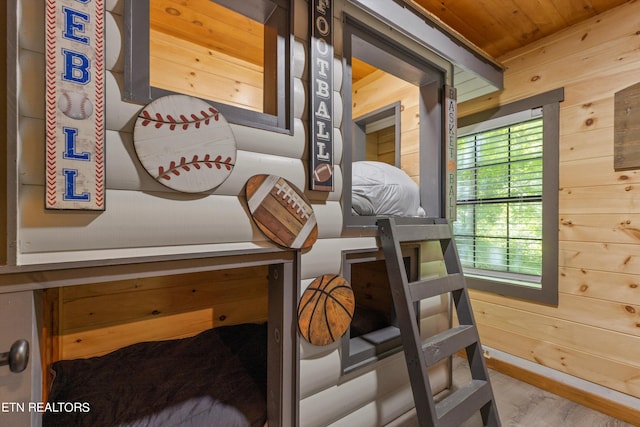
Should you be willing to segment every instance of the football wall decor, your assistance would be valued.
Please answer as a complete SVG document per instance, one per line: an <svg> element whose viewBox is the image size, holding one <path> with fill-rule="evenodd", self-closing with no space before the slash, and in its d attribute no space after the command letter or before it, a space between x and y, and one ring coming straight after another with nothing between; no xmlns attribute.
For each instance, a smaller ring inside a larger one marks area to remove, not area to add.
<svg viewBox="0 0 640 427"><path fill-rule="evenodd" d="M318 233L315 214L311 205L302 192L293 185L280 176L261 174L251 177L246 183L246 197L249 210L256 225L270 240L283 247L295 249L306 249L311 248L317 239Z"/></svg>

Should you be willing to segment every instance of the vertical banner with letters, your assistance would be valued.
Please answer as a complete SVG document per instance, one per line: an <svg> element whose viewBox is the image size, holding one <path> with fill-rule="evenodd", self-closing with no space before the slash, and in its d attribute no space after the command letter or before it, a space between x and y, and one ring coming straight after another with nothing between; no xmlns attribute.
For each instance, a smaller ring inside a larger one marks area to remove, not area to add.
<svg viewBox="0 0 640 427"><path fill-rule="evenodd" d="M447 198L446 217L451 221L455 221L456 217L457 189L457 93L456 88L446 85L444 89L445 91L445 119L446 145L446 184Z"/></svg>
<svg viewBox="0 0 640 427"><path fill-rule="evenodd" d="M104 0L46 0L46 175L45 208L53 209L105 210L104 92Z"/></svg>
<svg viewBox="0 0 640 427"><path fill-rule="evenodd" d="M310 180L310 189L320 191L333 191L333 58L332 5L331 0L312 0L310 13L311 21L309 74L310 78L310 139L310 160L309 164Z"/></svg>

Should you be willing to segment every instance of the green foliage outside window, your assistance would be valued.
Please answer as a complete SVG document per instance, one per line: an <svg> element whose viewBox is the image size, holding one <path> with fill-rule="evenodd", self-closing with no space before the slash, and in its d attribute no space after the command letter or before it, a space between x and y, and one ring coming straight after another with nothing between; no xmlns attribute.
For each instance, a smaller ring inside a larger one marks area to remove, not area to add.
<svg viewBox="0 0 640 427"><path fill-rule="evenodd" d="M539 276L542 268L542 173L543 122L541 118L508 126L458 137L457 219L453 226L461 264L466 268L490 270L486 273L499 272Z"/></svg>

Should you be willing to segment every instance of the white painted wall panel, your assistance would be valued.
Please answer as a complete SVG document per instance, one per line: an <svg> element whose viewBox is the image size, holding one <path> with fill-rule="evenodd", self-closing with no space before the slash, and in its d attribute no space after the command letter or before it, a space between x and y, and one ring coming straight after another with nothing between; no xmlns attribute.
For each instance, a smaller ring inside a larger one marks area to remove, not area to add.
<svg viewBox="0 0 640 427"><path fill-rule="evenodd" d="M143 109L143 105L122 101L122 92L124 88L124 75L120 72L113 72L107 71L105 74L105 103L106 107L105 116L105 128L108 130L132 132L134 127L136 118L139 112Z"/></svg>
<svg viewBox="0 0 640 427"><path fill-rule="evenodd" d="M340 92L334 91L334 97L333 99L334 103L333 120L334 118L333 126L339 129L342 125L343 115L343 102L342 97Z"/></svg>
<svg viewBox="0 0 640 427"><path fill-rule="evenodd" d="M409 381L402 354L397 354L384 360L374 369L317 393L300 401L300 425L307 427L323 427L339 420L370 402L374 402L378 398L392 391L400 388Z"/></svg>
<svg viewBox="0 0 640 427"><path fill-rule="evenodd" d="M45 69L45 63L43 54L27 50L21 49L19 53L19 61L17 75L17 87L19 110L19 114L25 116L44 120L45 116L45 77L44 73Z"/></svg>
<svg viewBox="0 0 640 427"><path fill-rule="evenodd" d="M106 147L107 189L114 189L172 193L176 201L182 198L181 194L161 184L151 177L138 160L135 150L131 133L111 131L106 131ZM226 181L210 194L238 196L244 193L244 187L248 178L256 174L273 174L283 177L302 189L305 185L305 172L303 162L299 159L238 150L234 169ZM21 154L19 173L21 183L31 185L44 185L44 160L45 146L44 120L23 117L20 121L19 131ZM327 225L334 231L336 225L328 219ZM335 232L328 232L327 236L336 237ZM341 216L335 219L341 222ZM332 213L337 212L333 208Z"/></svg>
<svg viewBox="0 0 640 427"><path fill-rule="evenodd" d="M296 40L293 45L293 76L296 78L301 79L305 76L306 50L304 42L299 40Z"/></svg>
<svg viewBox="0 0 640 427"><path fill-rule="evenodd" d="M121 15L115 15L109 12L105 12L105 69L119 72L123 72L124 68L124 53L123 36L124 20Z"/></svg>
<svg viewBox="0 0 640 427"><path fill-rule="evenodd" d="M334 164L338 165L342 163L343 145L343 137L340 128L334 126L333 132L333 136L334 158Z"/></svg>
<svg viewBox="0 0 640 427"><path fill-rule="evenodd" d="M305 170L302 160L286 157L269 155L261 153L257 153L238 150L236 156L236 164L230 176L215 190L215 194L230 195L244 194L244 187L248 179L257 174L271 174L283 177L299 189L304 190L305 186Z"/></svg>
<svg viewBox="0 0 640 427"><path fill-rule="evenodd" d="M124 6L125 0L105 0L105 10L109 11L116 14L122 15L124 8Z"/></svg>
<svg viewBox="0 0 640 427"><path fill-rule="evenodd" d="M41 119L36 119L28 117L20 117L18 125L18 151L19 155L18 166L18 178L20 184L44 185L45 157L45 121Z"/></svg>
<svg viewBox="0 0 640 427"><path fill-rule="evenodd" d="M333 86L334 91L340 92L342 88L343 75L342 62L341 58L334 58L333 67L334 75Z"/></svg>
<svg viewBox="0 0 640 427"><path fill-rule="evenodd" d="M236 140L237 148L243 150L280 156L291 157L301 159L306 145L306 131L302 120L298 119L294 119L293 128L293 135L270 132L255 128L231 124L231 128Z"/></svg>
<svg viewBox="0 0 640 427"><path fill-rule="evenodd" d="M44 25L45 19L45 8L43 0L22 0L17 2L18 24L19 47L39 53L44 54L45 46L44 42L45 38L45 29Z"/></svg>
<svg viewBox="0 0 640 427"><path fill-rule="evenodd" d="M21 232L19 238L19 250L24 253L123 248L191 245L230 242L254 242L267 240L254 225L243 201L236 197L226 196L180 196L179 203L173 194L165 194L115 190L107 190L107 208L104 212L94 211L45 211L43 186L22 186L20 197L20 216Z"/></svg>
<svg viewBox="0 0 640 427"><path fill-rule="evenodd" d="M404 387L394 390L390 393L379 398L375 401L369 403L364 406L349 413L343 418L329 425L332 427L353 427L360 426L364 427L375 426L383 426L395 420L410 410L414 407L414 401L411 388L408 383ZM448 369L444 366L438 366L430 372L430 380L435 390L441 391L445 389L446 381L448 374Z"/></svg>
<svg viewBox="0 0 640 427"><path fill-rule="evenodd" d="M297 78L293 78L294 104L294 117L299 118L307 117L306 106L305 102L306 96L306 86L301 79Z"/></svg>
<svg viewBox="0 0 640 427"><path fill-rule="evenodd" d="M300 399L304 399L338 384L340 379L341 364L340 353L336 348L334 351L317 357L305 359L301 359L300 364Z"/></svg>
<svg viewBox="0 0 640 427"><path fill-rule="evenodd" d="M422 300L420 302L420 317L422 318L432 316L441 312L442 312L443 308L449 304L449 298L447 294L431 298Z"/></svg>
<svg viewBox="0 0 640 427"><path fill-rule="evenodd" d="M370 403L348 414L343 418L329 425L332 427L382 426L386 424L414 407L411 388L407 386L397 390Z"/></svg>
<svg viewBox="0 0 640 427"><path fill-rule="evenodd" d="M330 238L332 239L339 238L342 232L342 207L340 201L329 201L321 205L317 203L312 204L318 225L318 239L324 239Z"/></svg>

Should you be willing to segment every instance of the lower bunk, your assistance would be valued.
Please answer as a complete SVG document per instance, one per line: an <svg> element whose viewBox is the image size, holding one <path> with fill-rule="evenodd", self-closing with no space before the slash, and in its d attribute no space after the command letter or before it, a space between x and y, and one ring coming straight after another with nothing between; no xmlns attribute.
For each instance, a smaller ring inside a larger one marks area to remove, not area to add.
<svg viewBox="0 0 640 427"><path fill-rule="evenodd" d="M297 297L294 263L256 265L140 278L47 289L43 291L43 331L41 351L46 411L43 415L43 426L236 426L295 425L295 406L297 344L294 324L286 313L293 313Z"/></svg>

